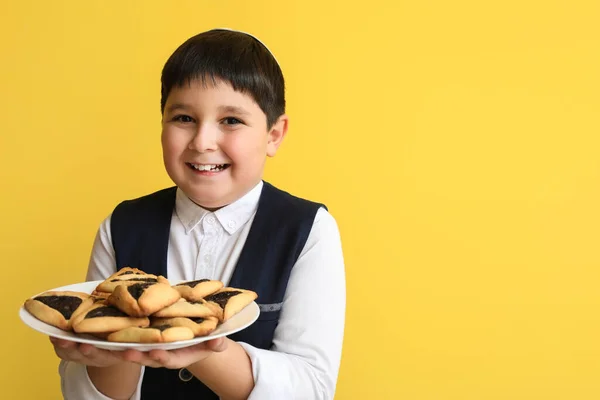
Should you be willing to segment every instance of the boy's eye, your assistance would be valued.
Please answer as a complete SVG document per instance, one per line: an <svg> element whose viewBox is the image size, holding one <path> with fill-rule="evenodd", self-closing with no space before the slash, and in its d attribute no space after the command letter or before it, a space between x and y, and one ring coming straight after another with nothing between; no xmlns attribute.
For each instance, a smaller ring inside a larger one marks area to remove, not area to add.
<svg viewBox="0 0 600 400"><path fill-rule="evenodd" d="M241 124L244 123L240 120L234 117L227 117L222 121L227 125L234 125Z"/></svg>
<svg viewBox="0 0 600 400"><path fill-rule="evenodd" d="M178 115L174 117L173 120L176 121L184 123L190 123L194 121L190 116L186 115Z"/></svg>

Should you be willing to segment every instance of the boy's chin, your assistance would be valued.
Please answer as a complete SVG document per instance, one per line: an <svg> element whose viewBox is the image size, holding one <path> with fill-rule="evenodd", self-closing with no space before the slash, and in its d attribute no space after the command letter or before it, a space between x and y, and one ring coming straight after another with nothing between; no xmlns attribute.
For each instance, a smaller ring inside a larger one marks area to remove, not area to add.
<svg viewBox="0 0 600 400"><path fill-rule="evenodd" d="M178 186L192 202L201 207L212 211L226 206L238 200L248 192L254 186L250 184L247 188L240 185L208 185L204 187L197 185L184 183Z"/></svg>
<svg viewBox="0 0 600 400"><path fill-rule="evenodd" d="M197 205L208 210L214 211L220 208L224 207L234 201L231 195L227 195L217 196L213 193L209 194L205 193L199 193L196 191L188 191L182 188L183 192L187 195L187 197Z"/></svg>

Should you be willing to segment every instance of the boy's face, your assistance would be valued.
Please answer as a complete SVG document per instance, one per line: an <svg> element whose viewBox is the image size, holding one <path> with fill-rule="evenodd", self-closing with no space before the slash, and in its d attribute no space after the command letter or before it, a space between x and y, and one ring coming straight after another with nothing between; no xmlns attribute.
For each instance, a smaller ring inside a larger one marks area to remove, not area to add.
<svg viewBox="0 0 600 400"><path fill-rule="evenodd" d="M233 90L230 84L219 80L215 86L207 79L206 85L199 81L194 81L189 85L173 88L168 96L163 114L162 131L163 158L167 172L176 185L181 188L192 201L207 209L215 209L228 205L244 195L261 180L267 155L274 156L287 130L287 116L282 116L268 131L265 114L250 96Z"/></svg>

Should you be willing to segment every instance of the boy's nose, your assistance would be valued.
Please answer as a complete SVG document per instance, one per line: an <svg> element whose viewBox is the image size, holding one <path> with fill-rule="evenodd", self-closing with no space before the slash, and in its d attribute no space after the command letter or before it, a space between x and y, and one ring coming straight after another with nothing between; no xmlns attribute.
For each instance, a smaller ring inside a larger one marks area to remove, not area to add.
<svg viewBox="0 0 600 400"><path fill-rule="evenodd" d="M217 141L217 133L215 129L208 126L201 126L192 139L188 146L190 149L195 150L199 152L205 152L215 150L218 148Z"/></svg>

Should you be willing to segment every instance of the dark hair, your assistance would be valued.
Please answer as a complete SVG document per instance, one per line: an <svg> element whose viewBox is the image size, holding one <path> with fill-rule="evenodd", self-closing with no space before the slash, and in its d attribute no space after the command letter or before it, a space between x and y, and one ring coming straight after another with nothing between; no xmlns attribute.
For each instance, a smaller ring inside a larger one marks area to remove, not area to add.
<svg viewBox="0 0 600 400"><path fill-rule="evenodd" d="M215 29L191 37L177 48L167 61L163 69L161 79L161 113L163 113L168 96L173 87L180 87L195 80L201 80L204 84L209 77L214 82L219 79L228 82L235 90L250 95L267 116L267 125L269 129L285 111L285 86L282 72L277 62L269 50L259 41L250 35L239 32L220 29Z"/></svg>

